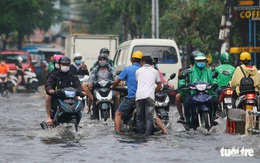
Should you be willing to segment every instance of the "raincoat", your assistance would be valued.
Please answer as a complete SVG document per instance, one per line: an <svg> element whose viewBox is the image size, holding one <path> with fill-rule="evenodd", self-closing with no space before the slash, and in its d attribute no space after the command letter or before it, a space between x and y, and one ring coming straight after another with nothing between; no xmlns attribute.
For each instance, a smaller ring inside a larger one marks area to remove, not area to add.
<svg viewBox="0 0 260 163"><path fill-rule="evenodd" d="M215 72L219 73L218 74L217 79L218 86L221 87L227 86L227 85L231 80L235 70L235 67L231 66L233 65L227 64L223 64L219 65L219 66L215 68ZM229 75L225 75L221 73L224 71L226 71L230 74Z"/></svg>
<svg viewBox="0 0 260 163"><path fill-rule="evenodd" d="M208 83L213 84L217 83L216 79L213 79L212 77L212 73L213 73L211 69L205 67L201 69L196 66L192 66L194 67L188 69L192 71L192 73L187 74L189 75L188 78L189 76L189 81L191 84L199 81L203 81ZM182 85L186 86L186 84L185 79L181 79L183 80L179 80L179 84L181 88ZM209 93L213 96L216 96L216 94L212 89L210 91L209 89ZM195 93L193 92L195 91L191 91L191 94Z"/></svg>
<svg viewBox="0 0 260 163"><path fill-rule="evenodd" d="M252 79L253 79L255 88L255 92L256 91L258 92L260 89L260 74L259 76L258 71L255 66L250 67L246 67L243 63L241 66L246 76L248 76L250 74ZM240 80L244 77L244 75L239 66L238 66L235 71L232 78L230 85L231 87L236 89L236 92L239 97L240 92L239 88L240 84Z"/></svg>

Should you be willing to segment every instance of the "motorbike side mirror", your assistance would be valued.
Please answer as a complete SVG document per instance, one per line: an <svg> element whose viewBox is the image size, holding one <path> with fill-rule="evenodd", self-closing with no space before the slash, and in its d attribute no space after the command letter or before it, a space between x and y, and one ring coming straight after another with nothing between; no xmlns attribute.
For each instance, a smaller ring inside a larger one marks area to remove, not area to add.
<svg viewBox="0 0 260 163"><path fill-rule="evenodd" d="M212 78L217 78L218 74L217 72L214 72L212 76Z"/></svg>
<svg viewBox="0 0 260 163"><path fill-rule="evenodd" d="M185 76L183 75L179 75L178 78L180 80L185 79Z"/></svg>
<svg viewBox="0 0 260 163"><path fill-rule="evenodd" d="M223 72L222 70L222 74L228 76L230 75L228 71L224 70Z"/></svg>
<svg viewBox="0 0 260 163"><path fill-rule="evenodd" d="M123 70L118 70L117 72L116 70L116 75L119 75L122 71Z"/></svg>
<svg viewBox="0 0 260 163"><path fill-rule="evenodd" d="M170 80L174 79L176 77L176 73L174 73L170 75Z"/></svg>

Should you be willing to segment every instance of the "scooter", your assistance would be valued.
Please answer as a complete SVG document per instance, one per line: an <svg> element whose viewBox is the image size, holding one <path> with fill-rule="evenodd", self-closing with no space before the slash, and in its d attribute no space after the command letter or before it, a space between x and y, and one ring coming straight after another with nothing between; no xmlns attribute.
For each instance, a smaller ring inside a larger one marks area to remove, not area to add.
<svg viewBox="0 0 260 163"><path fill-rule="evenodd" d="M0 74L0 92L3 98L4 97L9 97L10 93L9 89L11 88L9 87L12 87L7 74Z"/></svg>
<svg viewBox="0 0 260 163"><path fill-rule="evenodd" d="M57 100L56 107L54 103L53 106L54 110L56 110L56 113L51 112L53 118L54 126L55 127L61 124L66 123L70 123L74 125L76 131L78 131L78 126L80 122L84 108L81 100L76 99L78 95L79 96L83 96L81 92L71 87L70 87L62 89L58 90L57 90L53 96L53 97L58 99ZM40 124L42 128L43 129L49 128L48 127L45 121Z"/></svg>
<svg viewBox="0 0 260 163"><path fill-rule="evenodd" d="M29 68L24 70L24 83L19 84L19 85L17 89L18 91L22 91L33 92L37 91L38 85L38 80L35 73L31 71L31 69ZM14 75L10 75L9 77L11 82L12 82L13 85L16 85L18 81L18 78Z"/></svg>
<svg viewBox="0 0 260 163"><path fill-rule="evenodd" d="M89 80L89 76L87 75L77 75L82 85L83 84L87 84ZM82 101L84 109L85 107L86 109L87 103L87 96L85 96L81 98L82 97L80 97Z"/></svg>
<svg viewBox="0 0 260 163"><path fill-rule="evenodd" d="M112 119L111 120L114 118L115 110L115 97L116 99L115 93L114 91L110 89L110 87L113 83L113 81L109 81L101 80L101 81L93 83L93 96L94 98L91 111L91 116L96 119L101 120L103 119L105 123L106 123L108 119Z"/></svg>
<svg viewBox="0 0 260 163"><path fill-rule="evenodd" d="M169 116L170 100L169 93L167 93L173 90L171 89L170 89L168 85L163 85L162 89L159 92L155 93L155 110L157 114L157 115L162 121L165 127L169 126ZM167 81L168 84L168 81L174 79L176 75L174 72Z"/></svg>
<svg viewBox="0 0 260 163"><path fill-rule="evenodd" d="M226 117L227 113L229 109L232 109L232 95L234 90L229 85L228 83L227 86L223 87L220 94L218 98L218 102L219 108L217 112L218 115L223 118ZM222 74L227 76L231 76L230 75L228 71L222 71ZM217 78L218 74L216 71L212 76L212 78Z"/></svg>
<svg viewBox="0 0 260 163"><path fill-rule="evenodd" d="M200 81L189 85L185 88L182 89L185 90L192 90L196 92L192 95L191 101L192 99L192 106L190 109L190 117L186 117L187 123L188 124L184 124L185 129L188 130L191 128L193 128L195 130L199 127L201 126L209 131L213 125L212 124L214 116L213 113L213 101L212 96L206 91L211 89L213 85L206 82Z"/></svg>

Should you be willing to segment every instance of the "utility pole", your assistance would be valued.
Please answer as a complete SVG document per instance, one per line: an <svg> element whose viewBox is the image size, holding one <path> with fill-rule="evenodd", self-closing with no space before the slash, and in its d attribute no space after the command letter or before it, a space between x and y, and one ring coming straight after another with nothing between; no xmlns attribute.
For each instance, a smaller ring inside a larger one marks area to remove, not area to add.
<svg viewBox="0 0 260 163"><path fill-rule="evenodd" d="M151 22L152 28L152 38L159 38L159 0L151 0L152 4L152 18Z"/></svg>

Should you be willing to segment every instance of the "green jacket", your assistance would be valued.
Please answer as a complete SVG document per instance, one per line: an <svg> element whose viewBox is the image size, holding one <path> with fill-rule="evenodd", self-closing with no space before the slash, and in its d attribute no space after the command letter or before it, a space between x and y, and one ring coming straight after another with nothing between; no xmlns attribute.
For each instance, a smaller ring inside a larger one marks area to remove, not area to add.
<svg viewBox="0 0 260 163"><path fill-rule="evenodd" d="M219 73L218 74L217 79L218 86L221 87L226 86L231 80L235 70L235 67L231 66L233 65L226 64L223 64L219 65L219 66L215 68L215 72ZM230 74L229 75L225 75L221 73L224 71L226 71Z"/></svg>
<svg viewBox="0 0 260 163"><path fill-rule="evenodd" d="M213 72L209 68L203 67L205 68L201 69L196 66L193 67L188 69L192 71L193 72L188 74L189 81L191 84L196 82L201 81L207 82L211 84L213 84L217 83L216 79L213 79L212 76ZM181 88L182 85L186 86L186 84L185 79L181 79L183 80L179 80L179 84ZM210 91L209 89L209 93L213 96L216 96L216 94L212 89ZM192 95L193 93L194 95L194 91L190 91Z"/></svg>

